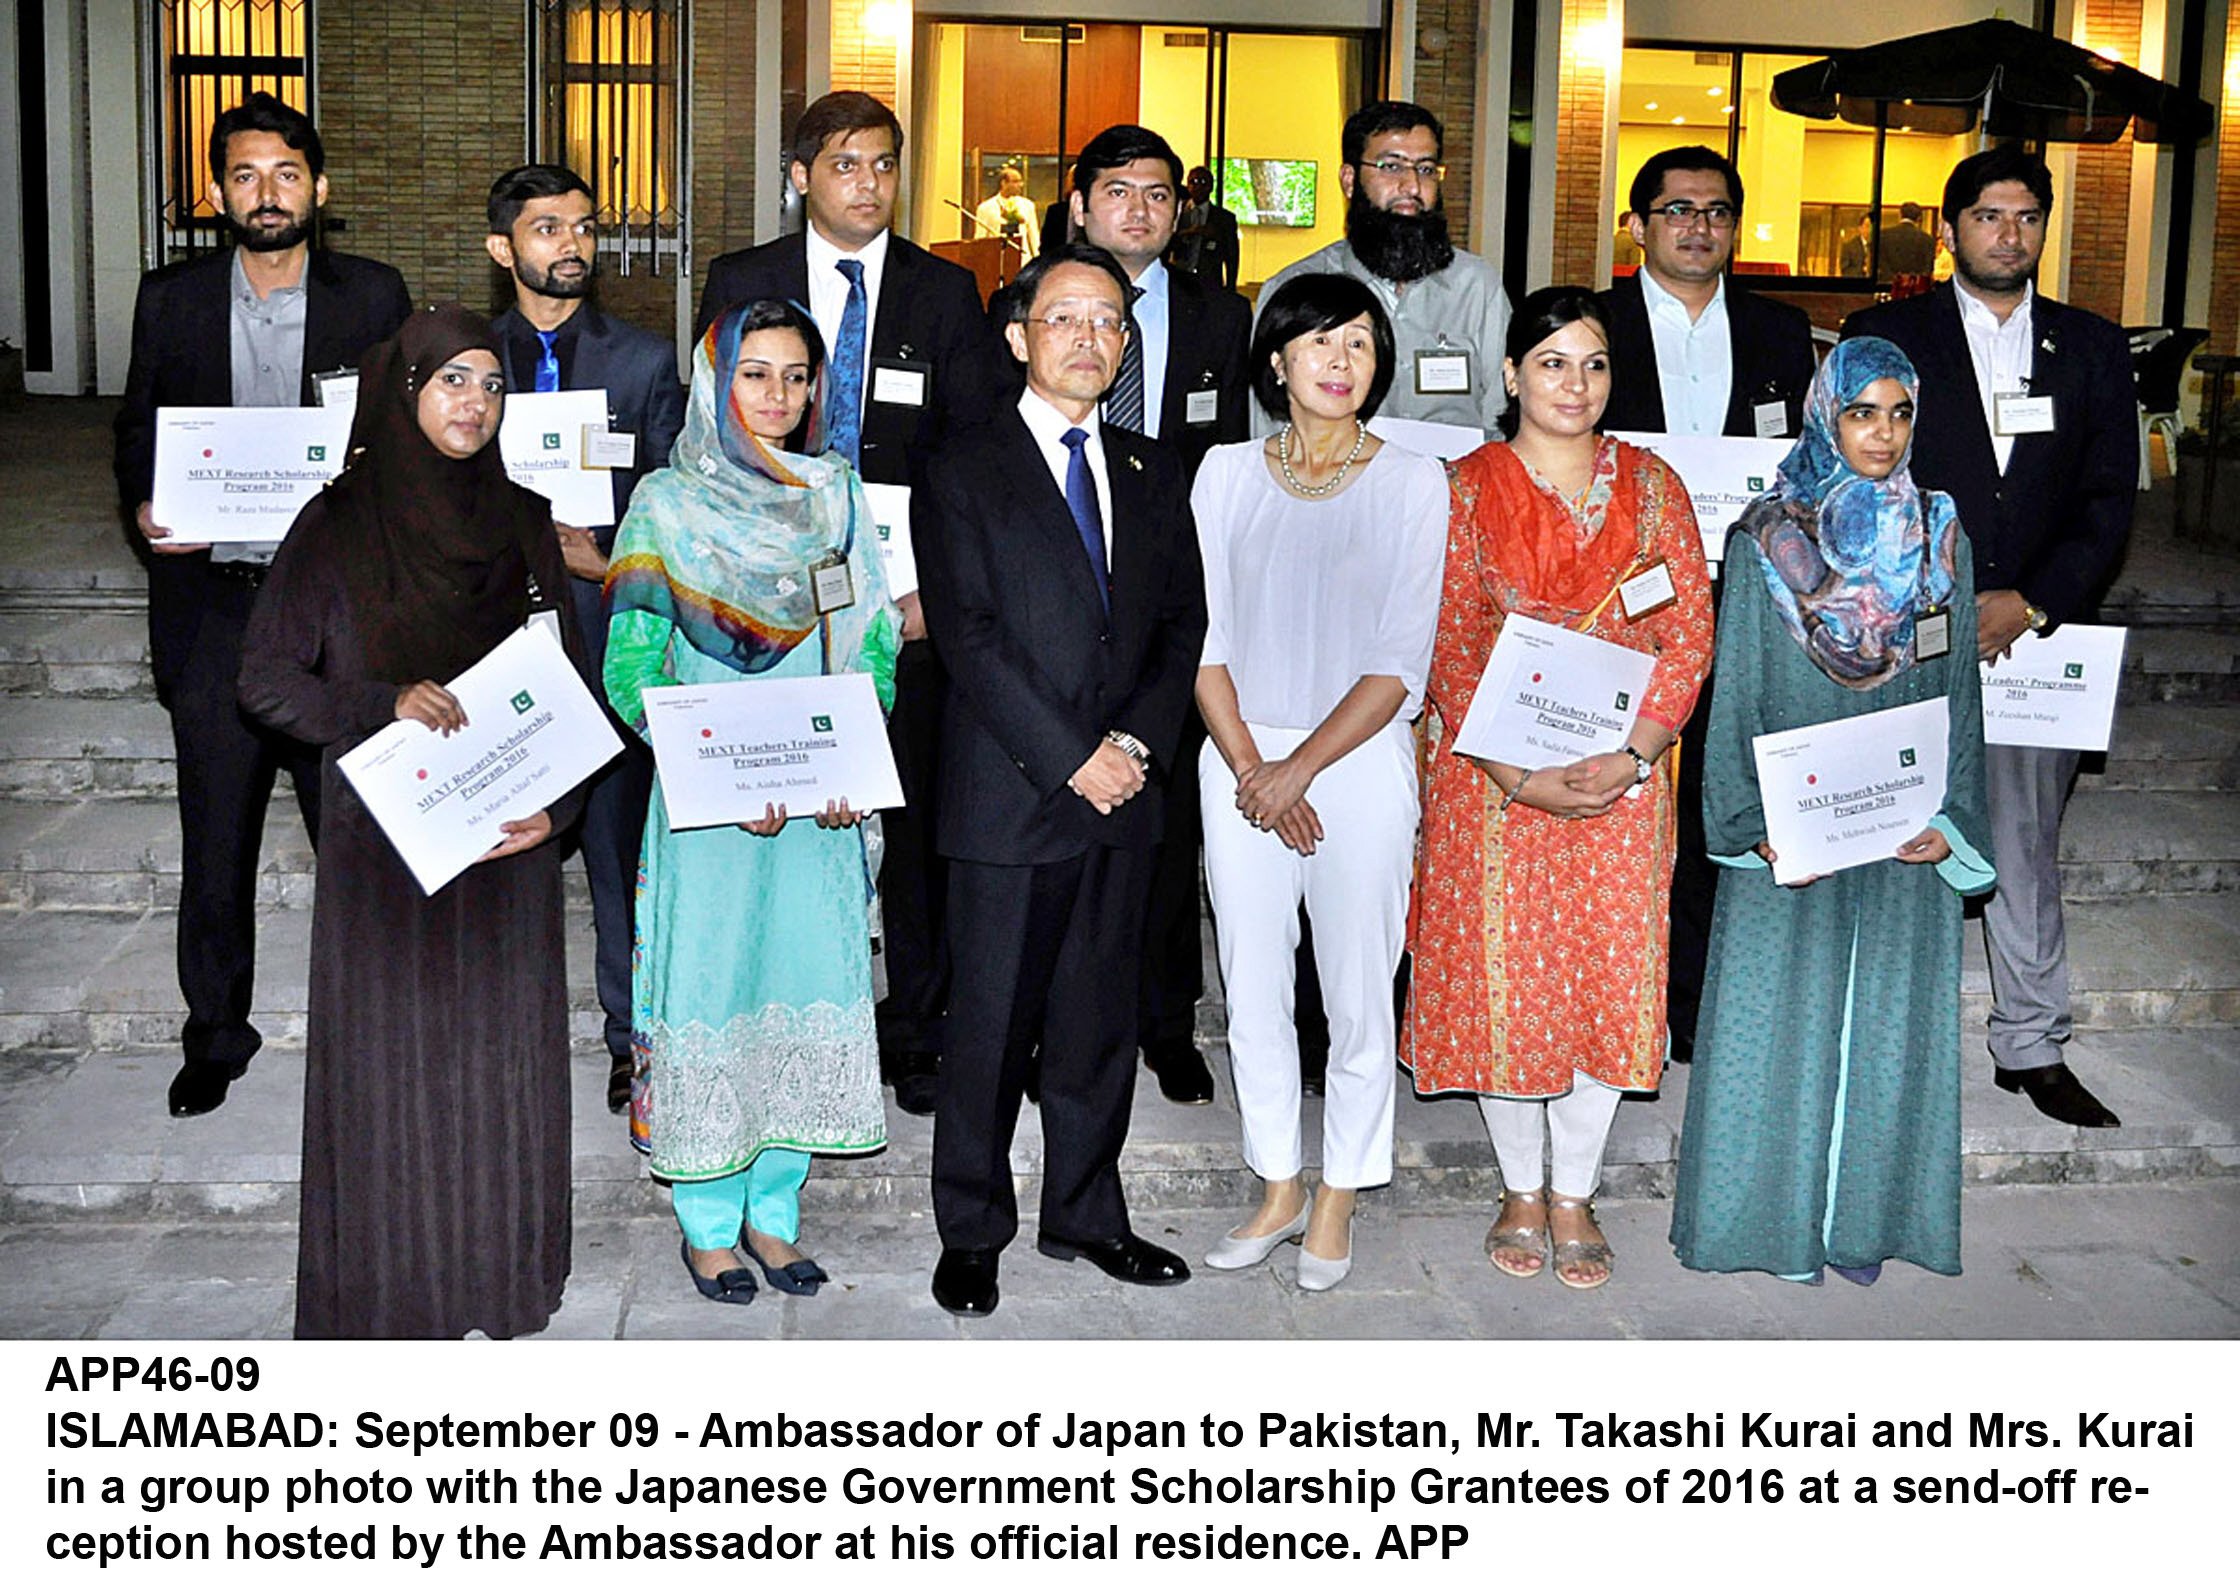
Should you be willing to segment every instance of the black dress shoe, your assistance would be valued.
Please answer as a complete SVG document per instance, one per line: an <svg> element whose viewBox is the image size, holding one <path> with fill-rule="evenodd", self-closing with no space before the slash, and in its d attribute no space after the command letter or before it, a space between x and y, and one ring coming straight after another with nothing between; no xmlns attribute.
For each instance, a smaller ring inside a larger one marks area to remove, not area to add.
<svg viewBox="0 0 2240 1585"><path fill-rule="evenodd" d="M1313 1044L1302 1040L1299 1057L1302 1095L1312 1098L1324 1097L1328 1054L1327 1044Z"/></svg>
<svg viewBox="0 0 2240 1585"><path fill-rule="evenodd" d="M905 1113L916 1116L931 1116L936 1109L937 1093L938 1055L925 1052L912 1052L898 1055L893 1065L892 1081L896 1105Z"/></svg>
<svg viewBox="0 0 2240 1585"><path fill-rule="evenodd" d="M1038 1235L1037 1248L1044 1255L1063 1261L1085 1259L1116 1280L1143 1286L1169 1286L1189 1281L1190 1269L1184 1258L1131 1233L1108 1241L1081 1242L1045 1233Z"/></svg>
<svg viewBox="0 0 2240 1585"><path fill-rule="evenodd" d="M2068 1125L2089 1128L2119 1127L2120 1119L2102 1103L2060 1061L2048 1066L2024 1069L1995 1068L1995 1084L2005 1092L2024 1094L2043 1115Z"/></svg>
<svg viewBox="0 0 2240 1585"><path fill-rule="evenodd" d="M1670 1042L1669 1055L1670 1062L1677 1065L1688 1065L1692 1063L1695 1046L1693 1036L1680 1033L1677 1029L1668 1030Z"/></svg>
<svg viewBox="0 0 2240 1585"><path fill-rule="evenodd" d="M943 1309L953 1314L979 1316L991 1315L999 1303L998 1275L999 1253L991 1251L944 1250L937 1263L931 1285L932 1296Z"/></svg>
<svg viewBox="0 0 2240 1585"><path fill-rule="evenodd" d="M635 1063L632 1053L611 1055L606 1097L608 1107L611 1114L622 1115L629 1112Z"/></svg>
<svg viewBox="0 0 2240 1585"><path fill-rule="evenodd" d="M1180 1105L1206 1105L1214 1099L1214 1081L1203 1056L1191 1041L1160 1042L1145 1048L1145 1062L1157 1081L1162 1094L1168 1101Z"/></svg>
<svg viewBox="0 0 2240 1585"><path fill-rule="evenodd" d="M191 1117L213 1112L225 1103L231 1083L246 1071L247 1062L229 1063L187 1061L171 1083L168 1092L168 1108L172 1117Z"/></svg>

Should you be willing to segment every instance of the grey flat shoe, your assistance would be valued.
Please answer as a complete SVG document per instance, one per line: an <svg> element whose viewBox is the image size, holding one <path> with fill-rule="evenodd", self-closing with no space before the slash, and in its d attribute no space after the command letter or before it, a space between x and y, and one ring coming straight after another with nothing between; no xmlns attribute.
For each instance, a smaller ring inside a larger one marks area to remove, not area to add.
<svg viewBox="0 0 2240 1585"><path fill-rule="evenodd" d="M1302 1248L1299 1258L1296 1281L1300 1289L1306 1292L1322 1292L1334 1288L1349 1274L1351 1265L1350 1226L1348 1248L1346 1255L1333 1260L1316 1256Z"/></svg>
<svg viewBox="0 0 2240 1585"><path fill-rule="evenodd" d="M1233 1232L1221 1238L1203 1257L1203 1264L1215 1270L1241 1270L1262 1264L1276 1248L1288 1242L1297 1242L1303 1237L1312 1209L1313 1201L1311 1193L1294 1219L1269 1234L1253 1237L1239 1237Z"/></svg>

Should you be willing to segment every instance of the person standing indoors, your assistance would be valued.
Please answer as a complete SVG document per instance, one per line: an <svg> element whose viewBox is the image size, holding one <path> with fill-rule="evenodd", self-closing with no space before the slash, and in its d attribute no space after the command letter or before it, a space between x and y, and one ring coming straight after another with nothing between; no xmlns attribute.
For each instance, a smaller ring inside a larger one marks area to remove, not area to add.
<svg viewBox="0 0 2240 1585"><path fill-rule="evenodd" d="M1691 710L1711 656L1712 615L1698 529L1686 489L1661 459L1595 433L1611 389L1607 326L1598 297L1582 287L1550 287L1528 296L1511 325L1503 371L1514 405L1514 439L1484 447L1451 468L1454 499L1439 625L1427 691L1431 759L1411 937L1415 965L1402 1049L1419 1093L1476 1092L1504 1182L1501 1211L1485 1242L1490 1261L1505 1275L1528 1279L1550 1265L1566 1287L1597 1288L1610 1277L1614 1258L1591 1213L1606 1141L1622 1092L1656 1090L1664 1056L1666 921L1674 839L1674 786L1664 756ZM1466 718L1503 623L1514 613L1656 657L1624 748L1541 770L1462 758L1446 746ZM1621 596L1618 585L1662 566L1669 598Z"/></svg>
<svg viewBox="0 0 2240 1585"><path fill-rule="evenodd" d="M1883 256L1886 272L1892 279L1909 275L1927 276L1935 270L1937 242L1921 225L1923 210L1919 204L1909 201L1900 206L1901 221L1884 233Z"/></svg>
<svg viewBox="0 0 2240 1585"><path fill-rule="evenodd" d="M1756 295L1726 277L1743 214L1743 182L1730 161L1710 148L1695 146L1659 152L1646 161L1631 185L1627 226L1644 259L1638 272L1615 282L1603 299L1611 327L1611 394L1602 425L1617 431L1783 438L1799 433L1803 402L1816 368L1809 320L1800 310ZM1702 732L1714 684L1708 682L1683 734L1679 758L1678 841L1672 892L1668 1024L1673 1058L1684 1063L1692 1057L1716 880L1702 834Z"/></svg>
<svg viewBox="0 0 2240 1585"><path fill-rule="evenodd" d="M1044 1156L1038 1250L1058 1260L1086 1259L1120 1282L1159 1286L1187 1280L1187 1263L1131 1231L1118 1171L1134 1086L1137 983L1143 908L1160 821L1160 770L1176 753L1205 633L1204 587L1182 467L1169 450L1099 418L1098 401L1116 374L1128 331L1126 271L1103 249L1071 244L1021 271L1006 338L1026 367L1026 389L983 430L935 456L914 505L927 619L952 684L940 760L939 843L947 860L954 983L933 1150L933 1200L943 1251L931 1282L935 1301L955 1313L984 1316L997 1306L999 1261L1019 1226L1009 1154L1030 1057L1039 1045Z"/></svg>
<svg viewBox="0 0 2240 1585"><path fill-rule="evenodd" d="M1191 169L1183 184L1187 201L1182 207L1168 261L1176 268L1232 290L1236 287L1242 257L1236 216L1219 202L1212 172L1202 165Z"/></svg>
<svg viewBox="0 0 2240 1585"><path fill-rule="evenodd" d="M2125 335L2104 318L2036 294L2033 279L2045 242L2054 193L2045 163L2017 146L2000 145L1959 162L1944 189L1942 242L1954 261L1954 276L1925 294L1854 313L1843 332L1883 337L1901 347L1919 373L1923 405L1933 420L1918 432L1912 468L1922 486L1951 494L1973 549L1978 651L1985 659L2004 655L2023 635L2095 618L2099 599L2121 563L2131 526L2137 469L2136 407ZM2119 1121L2064 1062L2073 1024L2058 859L2061 820L2080 760L2076 751L1988 745L1984 767L1998 889L1983 911L1993 996L1988 1038L1999 1088L2026 1096L2042 1114L2075 1127L2118 1127Z"/></svg>
<svg viewBox="0 0 2240 1585"><path fill-rule="evenodd" d="M806 304L828 348L825 439L868 484L914 486L925 460L996 409L1003 383L1001 351L990 331L972 274L891 233L904 133L891 108L865 93L846 91L824 95L805 110L794 131L788 174L808 213L803 232L722 256L710 266L697 321L699 336L727 308L762 298ZM947 944L942 933L942 867L932 847L935 775L943 702L941 667L926 642L918 592L900 577L892 589L905 621L888 731L907 805L881 814L883 853L879 876L887 995L880 1005L881 1061L903 1111L924 1115L933 1109L947 989Z"/></svg>
<svg viewBox="0 0 2240 1585"><path fill-rule="evenodd" d="M979 204L974 216L979 228L975 234L1001 238L1020 251L1022 259L1035 257L1040 252L1040 235L1035 203L1025 194L1025 174L1016 164L1005 164L998 174L998 192Z"/></svg>
<svg viewBox="0 0 2240 1585"><path fill-rule="evenodd" d="M234 247L148 272L139 284L125 394L115 421L115 474L122 504L148 545L150 651L157 693L171 717L183 838L176 963L187 1015L182 1034L184 1063L168 1089L170 1114L189 1117L217 1109L262 1043L250 1017L254 997L257 875L266 810L279 768L287 767L310 839L319 840L318 755L254 726L241 715L236 696L243 633L273 547L197 544L194 523L157 523L151 511L157 409L175 406L311 406L317 375L352 368L368 348L395 333L412 312L403 278L389 265L313 247L316 213L328 196L322 141L306 116L260 92L216 117L209 141L209 202L224 216Z"/></svg>
<svg viewBox="0 0 2240 1585"><path fill-rule="evenodd" d="M413 315L397 336L366 353L350 440L351 466L301 511L258 598L243 643L241 707L266 725L323 750L325 823L313 910L295 1329L298 1338L458 1338L475 1329L500 1339L539 1330L559 1304L570 1267L572 1153L560 858L552 839L580 810L580 793L500 827L502 839L458 877L427 895L338 766L339 757L398 720L448 735L469 723L446 684L545 611L572 649L576 639L560 593L566 576L546 500L508 480L496 444L505 390L488 322L454 305Z"/></svg>
<svg viewBox="0 0 2240 1585"><path fill-rule="evenodd" d="M1437 618L1449 496L1441 465L1370 436L1365 426L1393 379L1391 331L1372 292L1349 276L1298 275L1262 307L1253 350L1257 399L1287 421L1271 439L1216 448L1198 475L1192 498L1206 576L1209 626L1196 691L1209 734L1201 779L1208 872L1228 1014L1228 1041L1248 1164L1265 1183L1262 1206L1204 1257L1215 1270L1257 1265L1285 1240L1302 1239L1297 1282L1309 1291L1331 1288L1350 1270L1355 1195L1391 1181L1395 1040L1392 982L1403 946L1418 810L1414 733ZM1322 1116L1321 1193L1311 1197L1301 1183L1300 1077L1292 991L1301 901L1311 916L1331 1039Z"/></svg>
<svg viewBox="0 0 2240 1585"><path fill-rule="evenodd" d="M574 172L556 165L526 165L501 174L488 197L488 252L512 280L515 301L492 323L509 392L605 389L610 432L630 436L635 461L612 470L614 522L594 529L557 523L586 684L601 699L607 624L603 587L616 531L638 481L666 464L684 418L684 395L670 343L602 312L590 299L599 266L591 189ZM606 1102L617 1113L628 1108L635 1060L630 1033L633 894L652 776L651 755L633 733L620 732L625 749L590 782L578 833L594 913L596 981L611 1062Z"/></svg>
<svg viewBox="0 0 2240 1585"><path fill-rule="evenodd" d="M647 814L635 996L649 1068L648 1142L653 1173L670 1183L686 1267L705 1298L750 1303L756 1288L742 1253L776 1290L811 1297L829 1278L799 1247L799 1195L814 1153L863 1154L884 1146L867 916L872 884L858 815L841 802L795 812L776 804L745 826L673 831L658 795ZM820 333L797 305L768 300L725 311L696 349L690 413L672 465L644 483L617 537L605 689L614 709L643 737L650 688L864 672L889 702L900 615L890 603L867 498L843 457L783 450L807 413L824 357ZM845 563L845 599L826 601L812 569Z"/></svg>
<svg viewBox="0 0 2240 1585"><path fill-rule="evenodd" d="M1949 496L1915 486L1906 464L1916 438L1914 368L1892 342L1866 336L1841 342L1818 373L1804 434L1781 465L1775 489L1752 504L1731 534L1718 634L1719 689L1710 720L1705 815L1711 850L1722 863L1702 1050L1691 1074L1671 1234L1682 1264L1701 1270L1761 1270L1816 1284L1826 1266L1860 1285L1874 1282L1886 1257L1950 1275L1960 1272L1959 1012L1963 897L1991 887L1970 553ZM1949 727L1946 790L1941 812L1882 862L1777 885L1752 746L1755 737L1930 701L1944 705Z"/></svg>
<svg viewBox="0 0 2240 1585"><path fill-rule="evenodd" d="M1397 363L1394 384L1382 410L1386 416L1459 425L1487 432L1496 427L1507 400L1498 369L1511 307L1491 262L1453 245L1441 203L1443 128L1437 117L1418 104L1378 100L1350 115L1342 130L1339 182L1348 202L1344 238L1279 271L1262 289L1261 301L1295 274L1335 272L1352 275L1374 290L1394 329ZM1255 433L1268 435L1278 426L1263 414L1255 418Z"/></svg>

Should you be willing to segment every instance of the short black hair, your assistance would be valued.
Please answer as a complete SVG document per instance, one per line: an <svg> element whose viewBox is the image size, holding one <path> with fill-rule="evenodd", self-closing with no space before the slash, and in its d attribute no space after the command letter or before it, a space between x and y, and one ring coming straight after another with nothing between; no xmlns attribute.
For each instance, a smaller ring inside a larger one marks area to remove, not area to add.
<svg viewBox="0 0 2240 1585"><path fill-rule="evenodd" d="M817 156L831 139L862 130L886 129L891 135L894 153L899 159L904 147L903 129L893 110L874 96L856 91L838 91L824 95L809 105L796 124L788 157L789 171L792 164L812 167Z"/></svg>
<svg viewBox="0 0 2240 1585"><path fill-rule="evenodd" d="M260 132L278 135L288 147L301 153L314 180L323 175L324 159L323 142L307 115L267 92L259 91L219 115L213 123L207 151L212 180L223 182L229 137L241 133Z"/></svg>
<svg viewBox="0 0 2240 1585"><path fill-rule="evenodd" d="M805 308L789 299L765 298L750 302L740 309L739 339L761 331L781 328L796 331L803 340L808 356L810 379L815 379L825 359L824 342L815 321Z"/></svg>
<svg viewBox="0 0 2240 1585"><path fill-rule="evenodd" d="M1169 169L1171 185L1179 192L1183 183L1183 166L1179 157L1164 137L1149 129L1135 124L1116 124L1097 133L1080 151L1073 169L1074 189L1086 197L1099 175L1146 158L1162 161Z"/></svg>
<svg viewBox="0 0 2240 1585"><path fill-rule="evenodd" d="M1900 209L1901 220L1911 223L1917 223L1922 217L1922 207L1916 202L1908 201L1901 204Z"/></svg>
<svg viewBox="0 0 2240 1585"><path fill-rule="evenodd" d="M1354 276L1332 273L1310 273L1291 277L1261 302L1248 359L1253 393L1264 410L1278 422L1290 417L1289 399L1275 365L1275 357L1295 338L1344 325L1365 315L1369 318L1377 364L1357 416L1365 421L1375 415L1397 375L1397 353L1390 321L1374 293Z"/></svg>
<svg viewBox="0 0 2240 1585"><path fill-rule="evenodd" d="M1369 138L1386 133L1407 131L1419 127L1428 127L1435 137L1435 155L1443 155L1444 130L1440 119L1425 107L1411 102L1394 100L1380 100L1366 104L1347 118L1341 133L1341 157L1344 165L1359 166Z"/></svg>
<svg viewBox="0 0 2240 1585"><path fill-rule="evenodd" d="M508 236L528 201L579 192L596 201L596 196L583 178L565 166L541 163L518 166L505 172L495 179L489 192L486 209L489 229L492 234Z"/></svg>
<svg viewBox="0 0 2240 1585"><path fill-rule="evenodd" d="M2043 160L2017 144L2000 144L1981 151L1958 162L1948 179L1943 196L1942 213L1946 223L1956 226L1962 212L1976 203L1987 186L2009 181L2021 182L2027 187L2043 211L2050 215L2054 198L2051 172Z"/></svg>
<svg viewBox="0 0 2240 1585"><path fill-rule="evenodd" d="M1032 318L1033 303L1045 278L1058 266L1068 264L1085 265L1102 270L1111 276L1119 289L1119 300L1124 306L1130 302L1130 281L1124 268L1113 254L1093 244L1072 240L1027 261L1006 288L1008 323L1023 323Z"/></svg>
<svg viewBox="0 0 2240 1585"><path fill-rule="evenodd" d="M1612 334L1605 304L1594 290L1583 286L1553 285L1530 293L1516 308L1507 328L1505 355L1510 363L1521 363L1533 348L1570 324L1589 321L1601 331L1607 348ZM1501 415L1500 423L1505 436L1515 437L1519 419L1519 404L1512 399Z"/></svg>
<svg viewBox="0 0 2240 1585"><path fill-rule="evenodd" d="M1706 146L1690 145L1660 151L1646 160L1632 181L1628 196L1629 212L1644 219L1661 192L1666 175L1674 170L1715 172L1723 177L1738 216L1744 206L1744 186L1738 170L1726 156Z"/></svg>

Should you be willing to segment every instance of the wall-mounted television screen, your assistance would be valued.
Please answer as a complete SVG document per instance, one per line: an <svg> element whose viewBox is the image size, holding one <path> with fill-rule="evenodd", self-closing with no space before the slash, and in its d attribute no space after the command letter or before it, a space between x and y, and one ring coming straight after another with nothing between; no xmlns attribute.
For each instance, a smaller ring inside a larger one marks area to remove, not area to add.
<svg viewBox="0 0 2240 1585"><path fill-rule="evenodd" d="M1313 228L1316 224L1318 163L1310 160L1228 157L1222 159L1221 203L1244 225Z"/></svg>

